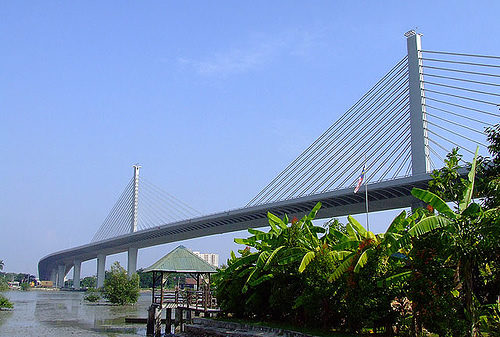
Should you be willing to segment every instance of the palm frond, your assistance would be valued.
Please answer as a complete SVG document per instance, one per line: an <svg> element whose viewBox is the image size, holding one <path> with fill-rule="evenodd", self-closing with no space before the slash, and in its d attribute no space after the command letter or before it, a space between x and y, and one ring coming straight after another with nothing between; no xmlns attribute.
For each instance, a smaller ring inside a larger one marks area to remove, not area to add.
<svg viewBox="0 0 500 337"><path fill-rule="evenodd" d="M386 233L390 233L399 232L403 230L404 229L403 224L404 222L405 224L406 216L406 211L403 210L398 216L394 218L394 219L387 230L386 229Z"/></svg>
<svg viewBox="0 0 500 337"><path fill-rule="evenodd" d="M450 219L439 215L433 215L435 216L426 217L420 221L408 231L407 235L412 237L421 235L431 231L435 229L445 227L451 223Z"/></svg>
<svg viewBox="0 0 500 337"><path fill-rule="evenodd" d="M299 273L302 273L309 264L314 258L315 256L315 252L313 251L309 251L309 252L305 254L298 269Z"/></svg>
<svg viewBox="0 0 500 337"><path fill-rule="evenodd" d="M366 237L367 230L355 219L351 216L349 214L348 219L348 221L351 225L361 237Z"/></svg>
<svg viewBox="0 0 500 337"><path fill-rule="evenodd" d="M390 286L394 284L400 284L405 282L409 279L410 279L412 275L412 271L410 270L411 271L406 271L389 277L384 280L381 280L377 282L377 286L380 287L386 286Z"/></svg>
<svg viewBox="0 0 500 337"><path fill-rule="evenodd" d="M263 268L264 270L268 270L274 258L281 250L285 248L285 246L281 246L277 248L269 255L269 256Z"/></svg>
<svg viewBox="0 0 500 337"><path fill-rule="evenodd" d="M375 248L371 247L367 249L363 251L363 252L359 258L354 268L354 272L357 273L358 273L361 268L368 262L369 256L373 253L374 249Z"/></svg>
<svg viewBox="0 0 500 337"><path fill-rule="evenodd" d="M273 274L269 273L270 274L263 275L258 278L258 279L250 281L248 284L251 286L256 286L268 280L273 278L274 276Z"/></svg>
<svg viewBox="0 0 500 337"><path fill-rule="evenodd" d="M478 156L479 146L477 146L474 158L472 163L471 168L468 174L468 184L467 188L464 193L464 198L462 202L460 202L459 206L459 210L462 211L466 209L469 205L472 199L473 194L474 190L474 185L476 169L477 158Z"/></svg>
<svg viewBox="0 0 500 337"><path fill-rule="evenodd" d="M413 196L425 202L430 205L440 213L454 219L458 216L440 197L429 191L417 188L413 188L411 192Z"/></svg>
<svg viewBox="0 0 500 337"><path fill-rule="evenodd" d="M352 255L343 261L331 275L328 280L332 282L336 280L342 276L351 266L352 265L355 254L353 253Z"/></svg>

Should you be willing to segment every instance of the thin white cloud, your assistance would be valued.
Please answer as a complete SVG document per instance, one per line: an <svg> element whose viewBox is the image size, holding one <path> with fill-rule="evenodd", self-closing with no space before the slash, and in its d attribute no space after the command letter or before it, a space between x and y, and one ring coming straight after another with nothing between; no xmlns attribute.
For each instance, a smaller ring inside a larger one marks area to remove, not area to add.
<svg viewBox="0 0 500 337"><path fill-rule="evenodd" d="M275 34L259 34L252 37L242 46L237 46L221 51L213 53L211 56L201 60L193 60L186 58L179 58L178 62L193 69L202 76L225 76L244 73L248 72L271 63L276 62L279 58L289 56L306 56L318 43L318 35L314 33L295 30L289 30Z"/></svg>

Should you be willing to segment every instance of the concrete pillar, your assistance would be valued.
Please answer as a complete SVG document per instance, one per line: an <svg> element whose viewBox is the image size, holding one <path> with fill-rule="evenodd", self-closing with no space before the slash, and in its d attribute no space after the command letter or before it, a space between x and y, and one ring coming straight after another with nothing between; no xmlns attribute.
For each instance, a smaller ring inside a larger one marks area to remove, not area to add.
<svg viewBox="0 0 500 337"><path fill-rule="evenodd" d="M412 175L424 174L430 171L430 160L427 125L425 101L422 66L423 67L421 56L421 35L414 31L410 31L405 34L407 38L408 64L409 76L410 115L411 133Z"/></svg>
<svg viewBox="0 0 500 337"><path fill-rule="evenodd" d="M66 272L66 266L64 265L60 265L58 266L57 281L57 287L61 288L64 287L64 280Z"/></svg>
<svg viewBox="0 0 500 337"><path fill-rule="evenodd" d="M51 282L52 280L52 284L54 287L58 284L56 284L57 280L57 269L52 269L50 279Z"/></svg>
<svg viewBox="0 0 500 337"><path fill-rule="evenodd" d="M74 260L73 280L73 285L75 290L79 290L80 288L80 279L81 265L81 261L79 260Z"/></svg>
<svg viewBox="0 0 500 337"><path fill-rule="evenodd" d="M104 285L105 273L106 255L102 254L97 255L97 288L103 288Z"/></svg>
<svg viewBox="0 0 500 337"><path fill-rule="evenodd" d="M136 272L137 268L137 262L138 252L138 248L137 248L132 247L128 249L128 266L127 264L128 275L129 279L132 275L132 274Z"/></svg>
<svg viewBox="0 0 500 337"><path fill-rule="evenodd" d="M133 201L132 210L131 227L130 232L132 233L137 231L138 208L139 188L139 170L141 166L137 165L133 165L134 169L134 187L133 198L132 203Z"/></svg>

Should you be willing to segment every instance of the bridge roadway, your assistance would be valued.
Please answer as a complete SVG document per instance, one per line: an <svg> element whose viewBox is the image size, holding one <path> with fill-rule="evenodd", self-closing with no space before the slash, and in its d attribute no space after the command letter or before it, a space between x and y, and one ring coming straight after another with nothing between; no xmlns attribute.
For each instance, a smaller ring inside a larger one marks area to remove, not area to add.
<svg viewBox="0 0 500 337"><path fill-rule="evenodd" d="M142 248L194 238L253 228L264 227L268 225L267 216L268 211L280 217L287 213L291 219L295 216L299 218L310 211L317 202L322 202L322 207L317 215L317 219L321 219L361 213L365 212L365 194L362 188L358 194L353 194L353 187L319 194L310 195L298 198L233 210L167 224L157 227L120 236L110 239L92 243L50 254L40 260L38 266L40 280L47 280L51 279L51 272L60 266L64 266L66 273L70 270L76 259L81 262L97 258L98 254L109 255L125 252L130 248ZM426 188L431 178L429 174L424 174L369 184L369 210L373 212L408 207L419 200L410 195L413 187Z"/></svg>

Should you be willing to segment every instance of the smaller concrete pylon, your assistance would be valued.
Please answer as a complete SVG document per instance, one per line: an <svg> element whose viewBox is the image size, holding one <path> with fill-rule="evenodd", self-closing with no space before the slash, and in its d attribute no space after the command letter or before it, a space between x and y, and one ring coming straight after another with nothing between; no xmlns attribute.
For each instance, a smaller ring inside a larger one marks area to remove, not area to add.
<svg viewBox="0 0 500 337"><path fill-rule="evenodd" d="M52 285L54 288L57 284L56 285L57 279L57 269L53 269L51 270L50 281L52 281Z"/></svg>
<svg viewBox="0 0 500 337"><path fill-rule="evenodd" d="M128 263L127 267L128 275L129 278L136 272L137 268L138 248L130 247L128 250Z"/></svg>
<svg viewBox="0 0 500 337"><path fill-rule="evenodd" d="M57 287L62 288L64 287L64 280L66 272L66 266L64 265L60 265L58 266L57 279Z"/></svg>
<svg viewBox="0 0 500 337"><path fill-rule="evenodd" d="M100 253L97 257L97 288L103 288L104 284L105 273L106 255Z"/></svg>
<svg viewBox="0 0 500 337"><path fill-rule="evenodd" d="M75 290L80 290L80 281L81 265L81 261L79 260L74 260L73 281L73 286Z"/></svg>

